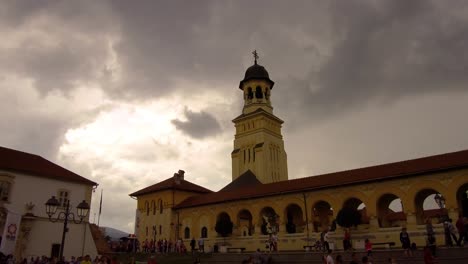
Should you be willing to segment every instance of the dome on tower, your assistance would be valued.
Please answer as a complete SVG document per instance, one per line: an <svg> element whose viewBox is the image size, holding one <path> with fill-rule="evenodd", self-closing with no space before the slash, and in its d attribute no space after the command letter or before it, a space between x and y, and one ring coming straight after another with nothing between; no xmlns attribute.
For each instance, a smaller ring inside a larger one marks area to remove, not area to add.
<svg viewBox="0 0 468 264"><path fill-rule="evenodd" d="M266 69L262 66L256 63L255 64L251 66L246 70L244 79L240 82L239 88L242 89L242 86L244 82L255 79L258 80L264 80L268 81L271 85L270 89L272 89L274 82L269 78L269 74Z"/></svg>

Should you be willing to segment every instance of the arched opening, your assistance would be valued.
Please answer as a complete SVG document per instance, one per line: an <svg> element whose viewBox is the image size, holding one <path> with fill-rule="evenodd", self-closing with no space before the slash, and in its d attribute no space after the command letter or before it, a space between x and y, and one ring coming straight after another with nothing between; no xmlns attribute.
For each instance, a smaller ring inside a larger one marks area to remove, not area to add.
<svg viewBox="0 0 468 264"><path fill-rule="evenodd" d="M459 212L459 214L463 216L464 217L468 217L468 183L467 183L463 185L457 190L457 196L456 196L458 204Z"/></svg>
<svg viewBox="0 0 468 264"><path fill-rule="evenodd" d="M249 210L244 209L239 212L237 218L237 225L240 231L240 235L243 236L250 236L253 234L254 230L252 223L252 215Z"/></svg>
<svg viewBox="0 0 468 264"><path fill-rule="evenodd" d="M330 219L333 214L333 211L329 203L325 201L319 201L317 202L316 202L312 209L313 215L313 220L314 232L320 232L322 231L329 226L331 222Z"/></svg>
<svg viewBox="0 0 468 264"><path fill-rule="evenodd" d="M185 239L189 239L190 237L190 228L189 227L185 227L184 232L184 237Z"/></svg>
<svg viewBox="0 0 468 264"><path fill-rule="evenodd" d="M430 220L434 223L440 223L444 221L448 218L447 210L445 208L444 199L442 195L437 191L433 189L423 189L418 192L415 197L416 219L417 224L425 224L426 220ZM442 199L435 199L439 197Z"/></svg>
<svg viewBox="0 0 468 264"><path fill-rule="evenodd" d="M303 213L301 207L296 204L291 204L286 207L285 211L286 225L286 229L287 233L300 233L304 232L304 228L305 222L303 219Z"/></svg>
<svg viewBox="0 0 468 264"><path fill-rule="evenodd" d="M396 227L403 226L404 221L406 221L406 216L403 211L402 203L400 198L393 194L390 193L382 195L378 200L377 203L377 216L380 227Z"/></svg>
<svg viewBox="0 0 468 264"><path fill-rule="evenodd" d="M232 234L233 226L233 224L231 220L229 215L225 212L222 212L218 215L215 227L215 230L220 236L225 237L226 237Z"/></svg>
<svg viewBox="0 0 468 264"><path fill-rule="evenodd" d="M344 202L343 207L344 208L356 210L359 212L360 216L360 224L369 224L369 219L367 215L367 211L365 203L363 203L360 199L353 197L354 198L350 198Z"/></svg>
<svg viewBox="0 0 468 264"><path fill-rule="evenodd" d="M257 86L256 89L255 93L255 97L258 99L262 99L263 98L263 94L262 90L260 86Z"/></svg>
<svg viewBox="0 0 468 264"><path fill-rule="evenodd" d="M159 213L162 214L163 212L163 201L160 199L159 198L158 205L159 209Z"/></svg>
<svg viewBox="0 0 468 264"><path fill-rule="evenodd" d="M150 209L149 202L147 201L145 201L145 208L147 216L149 216Z"/></svg>
<svg viewBox="0 0 468 264"><path fill-rule="evenodd" d="M260 212L260 216L259 214L260 219L259 223L263 223L261 225L261 231L263 235L273 234L277 233L279 229L279 223L278 225L279 217L279 216L272 207L264 207Z"/></svg>
<svg viewBox="0 0 468 264"><path fill-rule="evenodd" d="M201 232L201 237L203 238L207 238L208 236L208 229L206 227L202 227Z"/></svg>
<svg viewBox="0 0 468 264"><path fill-rule="evenodd" d="M249 99L253 99L253 92L251 87L248 87L247 98Z"/></svg>

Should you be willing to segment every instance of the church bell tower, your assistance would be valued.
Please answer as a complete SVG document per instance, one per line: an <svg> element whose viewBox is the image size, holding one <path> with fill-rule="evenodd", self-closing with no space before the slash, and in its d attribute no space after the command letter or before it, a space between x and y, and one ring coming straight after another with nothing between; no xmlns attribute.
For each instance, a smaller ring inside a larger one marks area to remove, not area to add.
<svg viewBox="0 0 468 264"><path fill-rule="evenodd" d="M248 170L252 171L260 182L265 183L269 183L288 180L287 157L284 147L284 143L281 131L283 121L273 114L273 108L271 104L271 92L274 84L265 68L257 63L258 55L254 50L254 64L246 70L244 79L240 81L239 88L243 91L244 105L241 115L233 120L236 130L234 142L234 149L231 155L232 159L232 177L233 181Z"/></svg>

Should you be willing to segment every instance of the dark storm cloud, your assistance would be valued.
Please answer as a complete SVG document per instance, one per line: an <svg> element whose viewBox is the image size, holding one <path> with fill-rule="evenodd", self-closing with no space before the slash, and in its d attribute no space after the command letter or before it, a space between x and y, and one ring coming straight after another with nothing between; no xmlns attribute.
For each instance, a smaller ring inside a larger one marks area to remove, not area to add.
<svg viewBox="0 0 468 264"><path fill-rule="evenodd" d="M291 115L293 108L305 106L316 119L329 118L331 114L344 112L376 99L386 102L391 102L398 98L417 94L434 93L465 92L468 82L468 35L467 4L458 7L455 0L452 5L437 6L431 1L379 1L375 2L353 1L337 1L331 10L333 18L333 31L337 40L333 45L332 53L323 65L315 71L309 73L308 78L300 79L285 79L278 82L295 89L289 105L280 103Z"/></svg>
<svg viewBox="0 0 468 264"><path fill-rule="evenodd" d="M34 80L35 88L43 94L56 90L66 94L69 90L81 85L106 80L100 80L105 77L110 37L115 34L110 8L103 3L93 2L73 2L67 3L59 1L43 1L39 4L29 1L7 1L0 4L1 13L0 20L0 29L6 37L4 41L9 47L5 48L0 47L0 69L3 74L12 74Z"/></svg>
<svg viewBox="0 0 468 264"><path fill-rule="evenodd" d="M200 139L211 136L215 135L221 132L221 128L219 124L215 118L210 114L206 112L198 112L200 113L190 111L186 108L184 112L187 121L173 120L172 121L176 128L182 131L186 134L196 139Z"/></svg>

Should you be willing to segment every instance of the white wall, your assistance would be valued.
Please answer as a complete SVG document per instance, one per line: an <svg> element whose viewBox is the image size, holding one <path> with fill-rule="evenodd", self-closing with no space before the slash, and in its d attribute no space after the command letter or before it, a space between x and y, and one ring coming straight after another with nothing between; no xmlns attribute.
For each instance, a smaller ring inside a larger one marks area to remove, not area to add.
<svg viewBox="0 0 468 264"><path fill-rule="evenodd" d="M76 183L68 182L16 173L12 173L0 170L0 174L6 174L15 176L10 191L9 202L4 204L4 207L11 211L24 215L26 212L25 204L32 202L35 206L32 212L37 218L33 220L32 227L26 247L23 252L23 257L32 256L50 256L51 252L52 244L60 244L61 242L63 227L63 222L52 223L48 220L48 216L45 211L45 202L53 195L58 197L58 190L64 189L69 191L70 204L72 208L72 212L76 215L76 207L81 201L86 200L86 195L92 186ZM75 256L88 255L95 256L97 252L95 244L93 240L87 223L78 224L70 223L65 243L64 254L68 259L71 255ZM89 221L89 216L84 221ZM60 212L59 208L55 216ZM90 200L86 201L91 204ZM0 226L3 231L4 227Z"/></svg>

